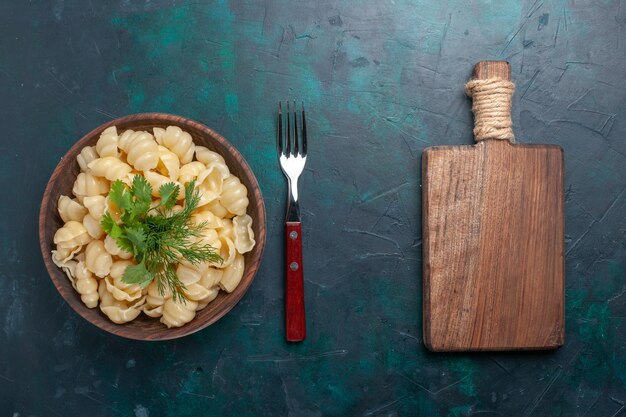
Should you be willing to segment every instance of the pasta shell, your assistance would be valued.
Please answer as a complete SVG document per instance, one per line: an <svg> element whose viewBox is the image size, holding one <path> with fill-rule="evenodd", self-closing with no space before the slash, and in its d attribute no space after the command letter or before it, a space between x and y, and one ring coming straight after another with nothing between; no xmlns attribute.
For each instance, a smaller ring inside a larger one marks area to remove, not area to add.
<svg viewBox="0 0 626 417"><path fill-rule="evenodd" d="M252 218L246 214L242 216L235 216L232 221L233 225L234 242L236 250L241 254L249 252L255 246L254 233L252 227Z"/></svg>
<svg viewBox="0 0 626 417"><path fill-rule="evenodd" d="M111 126L104 130L101 134L96 144L96 150L100 157L113 157L117 158L119 154L118 151L118 137L117 130L115 126Z"/></svg>
<svg viewBox="0 0 626 417"><path fill-rule="evenodd" d="M160 321L169 328L174 327L179 327L191 321L195 317L195 313L198 303L194 301L188 300L184 303L175 302L172 298L165 301L163 308L163 313Z"/></svg>
<svg viewBox="0 0 626 417"><path fill-rule="evenodd" d="M103 177L111 181L122 180L128 177L132 170L131 166L123 162L116 157L111 156L107 156L96 159L88 164L92 174L99 177Z"/></svg>
<svg viewBox="0 0 626 417"><path fill-rule="evenodd" d="M102 241L98 240L94 240L88 244L85 253L86 256L85 263L87 267L92 273L101 278L105 277L109 274L113 261L111 255L106 250Z"/></svg>
<svg viewBox="0 0 626 417"><path fill-rule="evenodd" d="M219 162L225 165L226 164L224 158L219 154L210 150L203 146L195 146L195 156L197 160L208 166L211 162Z"/></svg>
<svg viewBox="0 0 626 417"><path fill-rule="evenodd" d="M168 126L163 133L159 132L160 141L159 143L167 148L178 156L181 164L186 164L192 161L195 148L191 135L188 133L183 131L180 127L174 126Z"/></svg>
<svg viewBox="0 0 626 417"><path fill-rule="evenodd" d="M159 160L158 145L154 138L150 133L143 131L137 131L127 130L119 137L119 148L126 152L127 162L139 171L148 171L157 167Z"/></svg>
<svg viewBox="0 0 626 417"><path fill-rule="evenodd" d="M222 289L230 293L238 286L243 276L245 265L244 258L242 254L237 254L233 262L225 269L221 280L219 284Z"/></svg>
<svg viewBox="0 0 626 417"><path fill-rule="evenodd" d="M69 221L62 227L58 229L53 238L53 242L56 244L58 248L65 249L72 249L87 244L91 239L85 227L80 223L76 221Z"/></svg>
<svg viewBox="0 0 626 417"><path fill-rule="evenodd" d="M59 198L57 207L60 217L65 222L72 220L80 222L83 218L87 211L81 204L67 196L61 195Z"/></svg>
<svg viewBox="0 0 626 417"><path fill-rule="evenodd" d="M89 163L98 158L98 155L95 148L91 146L85 146L81 151L77 157L77 161L82 172L86 172L89 170L88 165Z"/></svg>
<svg viewBox="0 0 626 417"><path fill-rule="evenodd" d="M235 215L244 215L249 204L249 201L247 197L247 189L240 181L238 177L230 176L224 180L220 198L220 203L231 213Z"/></svg>

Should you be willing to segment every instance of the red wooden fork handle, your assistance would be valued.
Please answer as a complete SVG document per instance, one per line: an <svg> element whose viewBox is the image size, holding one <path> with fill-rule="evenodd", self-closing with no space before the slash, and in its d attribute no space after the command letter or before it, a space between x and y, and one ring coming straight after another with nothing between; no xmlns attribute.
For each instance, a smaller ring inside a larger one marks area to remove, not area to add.
<svg viewBox="0 0 626 417"><path fill-rule="evenodd" d="M304 301L304 289L302 259L302 243L301 222L287 222L286 225L286 333L286 340L294 342L305 340L306 331L306 327Z"/></svg>

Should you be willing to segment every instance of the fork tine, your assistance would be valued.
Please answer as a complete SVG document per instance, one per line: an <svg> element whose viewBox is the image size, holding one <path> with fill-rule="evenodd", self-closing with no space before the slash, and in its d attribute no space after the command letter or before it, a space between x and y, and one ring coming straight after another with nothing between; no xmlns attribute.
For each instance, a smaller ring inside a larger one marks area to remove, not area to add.
<svg viewBox="0 0 626 417"><path fill-rule="evenodd" d="M286 117L287 121L286 132L286 154L288 157L291 153L291 130L290 115L289 104L289 100L287 100L287 108Z"/></svg>
<svg viewBox="0 0 626 417"><path fill-rule="evenodd" d="M294 151L292 155L297 156L299 151L298 136L297 115L296 113L297 109L296 101L294 99L293 119L294 117Z"/></svg>
<svg viewBox="0 0 626 417"><path fill-rule="evenodd" d="M279 102L278 109L278 118L277 139L277 147L279 155L279 156L282 154L283 150L283 139L282 124L283 122L281 102Z"/></svg>
<svg viewBox="0 0 626 417"><path fill-rule="evenodd" d="M301 151L302 156L306 156L307 152L307 135L306 128L305 111L304 104L302 101L302 153Z"/></svg>

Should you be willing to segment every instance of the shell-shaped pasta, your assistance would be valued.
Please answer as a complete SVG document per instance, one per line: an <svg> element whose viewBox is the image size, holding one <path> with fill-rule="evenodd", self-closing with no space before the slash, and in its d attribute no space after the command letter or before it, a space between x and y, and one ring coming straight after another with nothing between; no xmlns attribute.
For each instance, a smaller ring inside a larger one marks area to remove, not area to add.
<svg viewBox="0 0 626 417"><path fill-rule="evenodd" d="M86 267L85 262L79 261L76 266L75 271L75 284L74 286L77 292L81 295L81 299L88 308L94 308L97 306L99 298L98 289L98 281L93 277L91 272Z"/></svg>
<svg viewBox="0 0 626 417"><path fill-rule="evenodd" d="M168 298L171 298L171 293L167 288L164 294L160 294L157 281L154 280L147 286L146 303L143 307L143 312L150 317L156 318L161 316L163 312L163 305Z"/></svg>
<svg viewBox="0 0 626 417"><path fill-rule="evenodd" d="M99 221L89 214L87 214L83 219L83 225L87 231L90 236L95 239L101 239L104 235L104 231L101 227Z"/></svg>
<svg viewBox="0 0 626 417"><path fill-rule="evenodd" d="M153 135L155 138L155 139L159 145L162 145L162 139L164 132L165 134L165 129L157 127L154 127L153 130Z"/></svg>
<svg viewBox="0 0 626 417"><path fill-rule="evenodd" d="M159 143L178 155L181 164L186 164L192 161L195 148L191 135L180 128L176 126L168 126L164 132L158 132L158 139ZM157 135L156 131L154 135Z"/></svg>
<svg viewBox="0 0 626 417"><path fill-rule="evenodd" d="M169 178L174 181L178 180L179 176L180 168L180 162L178 156L163 146L159 145L158 147L159 161L157 165L156 170L161 174Z"/></svg>
<svg viewBox="0 0 626 417"><path fill-rule="evenodd" d="M92 174L99 177L103 177L110 181L121 180L125 179L132 171L132 167L116 157L111 156L107 156L96 159L88 164Z"/></svg>
<svg viewBox="0 0 626 417"><path fill-rule="evenodd" d="M198 204L199 207L203 206L219 198L222 192L225 179L230 176L227 166L219 162L213 162L203 171L198 175L197 182L197 186L200 192L200 201Z"/></svg>
<svg viewBox="0 0 626 417"><path fill-rule="evenodd" d="M189 285L187 287L186 285L185 296L188 300L196 301L200 302L201 300L208 299L216 289L214 288L209 289L197 283Z"/></svg>
<svg viewBox="0 0 626 417"><path fill-rule="evenodd" d="M69 260L65 262L59 262L55 256L57 251L52 251L52 259L55 264L65 273L73 287L75 288L75 269L78 262L74 260Z"/></svg>
<svg viewBox="0 0 626 417"><path fill-rule="evenodd" d="M119 138L118 147L126 152L127 162L139 171L148 171L157 167L159 160L158 146L154 138L150 133L143 131L138 131L126 130Z"/></svg>
<svg viewBox="0 0 626 417"><path fill-rule="evenodd" d="M82 246L71 248L59 248L51 251L52 259L57 266L62 267L74 258L76 254L80 252L82 248Z"/></svg>
<svg viewBox="0 0 626 417"><path fill-rule="evenodd" d="M203 210L201 211L196 211L192 214L191 218L194 224L198 225L205 222L205 229L214 229L218 228L222 226L222 220L212 212L207 210Z"/></svg>
<svg viewBox="0 0 626 417"><path fill-rule="evenodd" d="M118 157L118 137L117 130L115 126L111 126L104 130L101 134L96 144L96 150L100 157Z"/></svg>
<svg viewBox="0 0 626 417"><path fill-rule="evenodd" d="M123 302L115 299L107 289L106 283L103 279L99 285L98 291L100 298L100 309L111 321L117 324L122 324L134 320L141 312L141 308L145 301L144 297L141 298L132 303Z"/></svg>
<svg viewBox="0 0 626 417"><path fill-rule="evenodd" d="M198 303L194 301L188 300L184 303L175 302L172 298L166 300L163 306L163 312L160 321L169 328L174 327L179 327L191 321L195 317L195 313Z"/></svg>
<svg viewBox="0 0 626 417"><path fill-rule="evenodd" d="M199 311L206 307L206 306L218 296L219 292L219 287L214 287L207 290L207 296L200 300L198 300L198 305L195 311Z"/></svg>
<svg viewBox="0 0 626 417"><path fill-rule="evenodd" d="M237 253L233 240L226 236L220 236L219 240L221 244L219 250L219 254L223 261L222 263L217 262L211 264L218 268L225 268L231 265L236 257Z"/></svg>
<svg viewBox="0 0 626 417"><path fill-rule="evenodd" d="M243 276L244 271L245 267L244 257L240 254L236 254L234 261L225 269L221 280L219 284L222 289L230 293L238 286Z"/></svg>
<svg viewBox="0 0 626 417"><path fill-rule="evenodd" d="M198 177L199 174L208 168L202 163L197 161L193 161L182 166L179 173L178 181L184 185L185 185Z"/></svg>
<svg viewBox="0 0 626 417"><path fill-rule="evenodd" d="M250 251L256 244L252 227L252 218L246 214L242 216L235 216L232 221L233 227L235 249L242 254Z"/></svg>
<svg viewBox="0 0 626 417"><path fill-rule="evenodd" d="M224 271L223 269L218 269L213 267L209 267L203 274L199 284L207 288L212 288L218 285L222 278Z"/></svg>
<svg viewBox="0 0 626 417"><path fill-rule="evenodd" d="M184 197L184 192L182 192L182 188L177 181L172 181L170 178L152 171L144 171L144 176L148 182L151 186L152 190L152 196L156 197L160 195L159 192L159 188L164 184L172 182L178 186L180 191L178 196L180 197L182 193Z"/></svg>
<svg viewBox="0 0 626 417"><path fill-rule="evenodd" d="M241 215L245 214L249 201L247 197L247 189L236 176L230 176L223 181L222 190L220 198L220 203L231 213L235 215Z"/></svg>
<svg viewBox="0 0 626 417"><path fill-rule="evenodd" d="M148 286L147 288L146 303L152 306L162 306L166 300L172 297L171 291L166 287L164 288L164 292L165 293L161 294L158 288L158 284L157 280L153 280Z"/></svg>
<svg viewBox="0 0 626 417"><path fill-rule="evenodd" d="M88 244L85 253L85 263L87 267L92 273L101 278L105 277L109 274L113 261L111 255L106 250L102 241L98 240L94 240Z"/></svg>
<svg viewBox="0 0 626 417"><path fill-rule="evenodd" d="M90 242L92 240L83 224L76 221L69 221L62 227L58 229L54 236L53 241L57 246L57 248L66 249L73 249L84 245Z"/></svg>
<svg viewBox="0 0 626 417"><path fill-rule="evenodd" d="M84 197L83 202L85 207L89 212L92 217L99 222L107 209L106 202L106 197L99 195L97 196Z"/></svg>
<svg viewBox="0 0 626 417"><path fill-rule="evenodd" d="M202 210L208 210L215 214L217 217L222 218L226 218L229 214L228 210L221 204L219 200L215 200L211 202L202 207Z"/></svg>
<svg viewBox="0 0 626 417"><path fill-rule="evenodd" d="M201 146L195 146L195 156L197 160L208 166L210 164L213 162L219 162L226 165L224 158L219 154L208 149L208 148Z"/></svg>
<svg viewBox="0 0 626 417"><path fill-rule="evenodd" d="M75 180L73 187L73 194L77 197L82 197L100 195L108 193L110 188L109 183L105 178L97 177L88 172L84 173L80 173Z"/></svg>
<svg viewBox="0 0 626 417"><path fill-rule="evenodd" d="M79 165L82 172L86 172L89 170L88 165L89 163L98 158L98 154L95 148L91 146L85 146L81 151L77 157L77 161Z"/></svg>
<svg viewBox="0 0 626 417"><path fill-rule="evenodd" d="M81 204L67 196L61 195L58 201L58 211L61 218L65 223L71 220L80 222L83 218L87 211Z"/></svg>
<svg viewBox="0 0 626 417"><path fill-rule="evenodd" d="M222 245L221 241L219 239L219 235L217 229L204 229L204 232L202 236L197 238L192 238L195 242L201 245L210 245L215 251L219 251Z"/></svg>
<svg viewBox="0 0 626 417"><path fill-rule="evenodd" d="M221 227L218 228L218 232L221 238L223 236L228 238L234 241L235 238L233 221L230 219L222 219L222 223Z"/></svg>
<svg viewBox="0 0 626 417"><path fill-rule="evenodd" d="M134 264L128 260L114 262L111 266L109 276L105 277L105 281L107 289L116 300L132 302L142 297L142 289L140 286L133 284L128 284L122 281L122 277L127 267Z"/></svg>
<svg viewBox="0 0 626 417"><path fill-rule="evenodd" d="M104 240L104 246L107 252L113 256L117 256L121 259L128 259L132 258L132 253L127 252L121 249L117 244L115 240L111 236L107 235Z"/></svg>
<svg viewBox="0 0 626 417"><path fill-rule="evenodd" d="M196 283L201 279L203 271L202 271L200 266L194 265L187 263L179 263L176 272L179 279L185 286L190 285Z"/></svg>

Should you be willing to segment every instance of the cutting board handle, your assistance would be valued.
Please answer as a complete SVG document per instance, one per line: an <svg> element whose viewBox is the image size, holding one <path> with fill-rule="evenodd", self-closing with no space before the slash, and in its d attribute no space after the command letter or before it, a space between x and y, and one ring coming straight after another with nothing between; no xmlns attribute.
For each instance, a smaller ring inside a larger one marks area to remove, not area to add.
<svg viewBox="0 0 626 417"><path fill-rule="evenodd" d="M511 75L510 64L506 61L480 61L475 65L473 73L473 79L492 79L492 78L505 80L510 81L511 79Z"/></svg>
<svg viewBox="0 0 626 417"><path fill-rule="evenodd" d="M511 112L512 96L515 88L511 80L510 64L505 61L481 61L475 65L472 79L465 86L467 95L473 98L472 110L474 114L474 135L477 142L488 140L507 140L512 143L515 141L512 126Z"/></svg>

